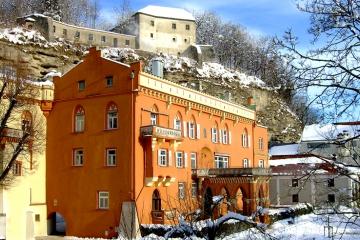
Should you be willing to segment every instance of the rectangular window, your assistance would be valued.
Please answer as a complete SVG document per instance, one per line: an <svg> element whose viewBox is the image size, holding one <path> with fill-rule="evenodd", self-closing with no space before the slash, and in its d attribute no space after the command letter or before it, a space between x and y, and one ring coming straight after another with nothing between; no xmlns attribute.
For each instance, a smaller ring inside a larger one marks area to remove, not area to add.
<svg viewBox="0 0 360 240"><path fill-rule="evenodd" d="M243 162L243 167L245 168L249 168L250 167L250 163L248 159L244 159Z"/></svg>
<svg viewBox="0 0 360 240"><path fill-rule="evenodd" d="M85 80L81 80L79 81L78 82L78 89L79 91L83 91L85 88Z"/></svg>
<svg viewBox="0 0 360 240"><path fill-rule="evenodd" d="M215 155L215 168L228 168L228 164L229 158L228 156Z"/></svg>
<svg viewBox="0 0 360 240"><path fill-rule="evenodd" d="M106 165L109 166L116 166L116 149L107 149L106 152Z"/></svg>
<svg viewBox="0 0 360 240"><path fill-rule="evenodd" d="M119 39L115 38L113 40L113 45L114 47L118 47L118 40Z"/></svg>
<svg viewBox="0 0 360 240"><path fill-rule="evenodd" d="M298 187L299 185L298 179L292 179L292 187Z"/></svg>
<svg viewBox="0 0 360 240"><path fill-rule="evenodd" d="M89 34L88 39L89 41L93 41L94 39L94 38L93 34Z"/></svg>
<svg viewBox="0 0 360 240"><path fill-rule="evenodd" d="M193 198L197 197L197 183L196 182L192 182L192 187L191 191L192 195Z"/></svg>
<svg viewBox="0 0 360 240"><path fill-rule="evenodd" d="M130 44L130 40L125 40L125 46L129 46Z"/></svg>
<svg viewBox="0 0 360 240"><path fill-rule="evenodd" d="M185 197L185 183L181 182L179 182L178 185L178 195L179 199L184 199Z"/></svg>
<svg viewBox="0 0 360 240"><path fill-rule="evenodd" d="M264 160L259 160L259 166L260 168L264 168L265 167L264 164Z"/></svg>
<svg viewBox="0 0 360 240"><path fill-rule="evenodd" d="M108 209L109 207L109 192L101 191L99 191L98 194L98 209Z"/></svg>
<svg viewBox="0 0 360 240"><path fill-rule="evenodd" d="M335 194L328 194L328 202L333 203L335 203Z"/></svg>
<svg viewBox="0 0 360 240"><path fill-rule="evenodd" d="M299 198L298 194L293 194L292 197L292 202L294 203L298 203L299 202Z"/></svg>
<svg viewBox="0 0 360 240"><path fill-rule="evenodd" d="M190 25L188 24L186 24L186 30L190 30Z"/></svg>
<svg viewBox="0 0 360 240"><path fill-rule="evenodd" d="M75 38L80 38L80 33L81 32L77 31L75 33Z"/></svg>
<svg viewBox="0 0 360 240"><path fill-rule="evenodd" d="M66 37L67 37L67 29L63 29L63 36Z"/></svg>
<svg viewBox="0 0 360 240"><path fill-rule="evenodd" d="M329 187L334 187L335 185L334 178L329 179L327 180L328 186Z"/></svg>
<svg viewBox="0 0 360 240"><path fill-rule="evenodd" d="M218 140L217 135L217 128L213 128L211 129L212 141L213 143L217 143L217 138Z"/></svg>
<svg viewBox="0 0 360 240"><path fill-rule="evenodd" d="M191 154L190 152L191 164L191 169L196 169L197 167L197 154L193 152Z"/></svg>
<svg viewBox="0 0 360 240"><path fill-rule="evenodd" d="M152 33L150 33L150 38L154 38L154 34Z"/></svg>
<svg viewBox="0 0 360 240"><path fill-rule="evenodd" d="M312 143L307 143L307 147L312 149L315 148L330 148L330 144L322 142L316 142Z"/></svg>
<svg viewBox="0 0 360 240"><path fill-rule="evenodd" d="M154 21L152 19L150 22L151 27L152 26L154 26Z"/></svg>
<svg viewBox="0 0 360 240"><path fill-rule="evenodd" d="M165 149L160 149L159 151L158 162L160 166L167 166L167 150Z"/></svg>
<svg viewBox="0 0 360 240"><path fill-rule="evenodd" d="M172 23L172 29L176 29L176 24L174 23Z"/></svg>
<svg viewBox="0 0 360 240"><path fill-rule="evenodd" d="M117 111L110 111L107 113L108 121L107 129L117 129L117 122L118 118Z"/></svg>
<svg viewBox="0 0 360 240"><path fill-rule="evenodd" d="M195 137L195 123L191 122L189 122L189 126L188 128L189 134L189 138L190 138L194 139Z"/></svg>
<svg viewBox="0 0 360 240"><path fill-rule="evenodd" d="M13 166L13 175L17 176L21 176L22 174L22 162L20 161L15 161L14 165Z"/></svg>
<svg viewBox="0 0 360 240"><path fill-rule="evenodd" d="M73 152L73 166L83 166L84 160L84 152L82 148L80 149L74 149Z"/></svg>
<svg viewBox="0 0 360 240"><path fill-rule="evenodd" d="M106 41L106 37L105 36L101 36L101 42L105 43Z"/></svg>
<svg viewBox="0 0 360 240"><path fill-rule="evenodd" d="M174 36L172 40L174 41L172 42L176 42L176 38Z"/></svg>
<svg viewBox="0 0 360 240"><path fill-rule="evenodd" d="M53 26L53 31L55 34L56 30L56 26Z"/></svg>
<svg viewBox="0 0 360 240"><path fill-rule="evenodd" d="M183 152L177 152L175 153L176 161L176 167L180 168L184 167L183 154Z"/></svg>
<svg viewBox="0 0 360 240"><path fill-rule="evenodd" d="M108 87L112 87L113 85L113 76L107 76L106 79L106 86Z"/></svg>

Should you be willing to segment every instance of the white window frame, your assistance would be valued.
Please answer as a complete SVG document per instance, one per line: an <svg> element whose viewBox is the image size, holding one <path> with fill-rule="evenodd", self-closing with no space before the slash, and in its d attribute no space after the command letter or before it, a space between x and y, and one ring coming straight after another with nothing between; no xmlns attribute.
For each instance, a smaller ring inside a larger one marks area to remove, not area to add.
<svg viewBox="0 0 360 240"><path fill-rule="evenodd" d="M265 166L264 160L260 159L259 162L259 166L260 168L264 168Z"/></svg>
<svg viewBox="0 0 360 240"><path fill-rule="evenodd" d="M76 112L75 115L75 132L82 132L84 131L85 123L85 114L83 109L82 112Z"/></svg>
<svg viewBox="0 0 360 240"><path fill-rule="evenodd" d="M215 128L212 128L211 133L211 138L213 143L217 143L218 141L218 136L217 138L218 135L216 126Z"/></svg>
<svg viewBox="0 0 360 240"><path fill-rule="evenodd" d="M185 183L183 182L179 182L178 185L178 195L179 199L185 199Z"/></svg>
<svg viewBox="0 0 360 240"><path fill-rule="evenodd" d="M106 150L106 166L116 166L117 160L117 149L115 148L109 148L107 149ZM113 152L113 153L110 152L114 151Z"/></svg>
<svg viewBox="0 0 360 240"><path fill-rule="evenodd" d="M263 150L264 148L264 147L263 144L264 146L263 142L263 138L260 137L259 140L259 150Z"/></svg>
<svg viewBox="0 0 360 240"><path fill-rule="evenodd" d="M224 144L228 144L228 132L226 128L224 131L223 129L222 135L222 139L223 137L222 142Z"/></svg>
<svg viewBox="0 0 360 240"><path fill-rule="evenodd" d="M191 165L191 169L196 169L197 167L197 154L196 152L192 152L190 153Z"/></svg>
<svg viewBox="0 0 360 240"><path fill-rule="evenodd" d="M118 111L116 110L108 110L107 115L107 129L117 129L118 125Z"/></svg>
<svg viewBox="0 0 360 240"><path fill-rule="evenodd" d="M249 147L249 138L247 132L244 131L242 134L242 146L246 148Z"/></svg>
<svg viewBox="0 0 360 240"><path fill-rule="evenodd" d="M109 209L109 192L105 191L98 191L98 209Z"/></svg>
<svg viewBox="0 0 360 240"><path fill-rule="evenodd" d="M174 129L179 130L181 130L182 121L181 120L179 117L176 117L174 120Z"/></svg>
<svg viewBox="0 0 360 240"><path fill-rule="evenodd" d="M158 114L153 112L151 112L150 115L150 121L151 125L157 125L158 121Z"/></svg>
<svg viewBox="0 0 360 240"><path fill-rule="evenodd" d="M229 156L219 155L215 155L215 168L228 168L229 166Z"/></svg>
<svg viewBox="0 0 360 240"><path fill-rule="evenodd" d="M184 166L184 153L180 151L179 151L175 152L176 167L179 168L183 168Z"/></svg>
<svg viewBox="0 0 360 240"><path fill-rule="evenodd" d="M189 135L188 133L189 138L194 139L195 139L195 123L193 122L189 122L189 128L188 126Z"/></svg>
<svg viewBox="0 0 360 240"><path fill-rule="evenodd" d="M166 149L159 149L160 152L158 157L161 159L158 159L158 162L159 166L167 166L168 161L167 160L168 153Z"/></svg>
<svg viewBox="0 0 360 240"><path fill-rule="evenodd" d="M193 198L196 198L197 196L198 189L197 188L197 183L196 182L192 182L191 193Z"/></svg>
<svg viewBox="0 0 360 240"><path fill-rule="evenodd" d="M246 168L250 168L250 163L249 159L245 158L244 160L243 158L243 167Z"/></svg>
<svg viewBox="0 0 360 240"><path fill-rule="evenodd" d="M84 162L84 152L83 148L76 148L78 149L73 149L73 166L83 166Z"/></svg>

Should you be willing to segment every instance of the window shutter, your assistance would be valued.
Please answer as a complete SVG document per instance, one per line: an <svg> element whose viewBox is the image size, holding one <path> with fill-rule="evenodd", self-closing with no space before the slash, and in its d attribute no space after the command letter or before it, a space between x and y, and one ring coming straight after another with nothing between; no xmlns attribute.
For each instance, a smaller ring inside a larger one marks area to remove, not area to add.
<svg viewBox="0 0 360 240"><path fill-rule="evenodd" d="M214 142L214 137L213 139L214 133L214 128L211 128L211 141Z"/></svg>
<svg viewBox="0 0 360 240"><path fill-rule="evenodd" d="M187 125L185 120L183 123L183 133L184 137L187 137L187 127L186 129Z"/></svg>
<svg viewBox="0 0 360 240"><path fill-rule="evenodd" d="M162 150L158 149L158 164L160 167L161 163L161 151Z"/></svg>
<svg viewBox="0 0 360 240"><path fill-rule="evenodd" d="M230 145L231 143L231 131L228 132L228 139L229 137L228 142Z"/></svg>
<svg viewBox="0 0 360 240"><path fill-rule="evenodd" d="M188 132L188 137L192 137L190 131L190 126L191 122L187 122Z"/></svg>
<svg viewBox="0 0 360 240"><path fill-rule="evenodd" d="M172 153L170 149L168 152L168 166L172 166Z"/></svg>
<svg viewBox="0 0 360 240"><path fill-rule="evenodd" d="M174 118L173 123L173 129L175 129L176 124L176 120L178 119Z"/></svg>
<svg viewBox="0 0 360 240"><path fill-rule="evenodd" d="M188 163L187 158L187 153L184 153L184 166L186 169L188 165L187 161Z"/></svg>
<svg viewBox="0 0 360 240"><path fill-rule="evenodd" d="M221 144L223 139L222 138L222 133L223 133L221 129L219 131L219 143Z"/></svg>
<svg viewBox="0 0 360 240"><path fill-rule="evenodd" d="M200 124L197 124L196 128L197 132L197 137L196 135L197 139L200 139L201 129L200 128Z"/></svg>

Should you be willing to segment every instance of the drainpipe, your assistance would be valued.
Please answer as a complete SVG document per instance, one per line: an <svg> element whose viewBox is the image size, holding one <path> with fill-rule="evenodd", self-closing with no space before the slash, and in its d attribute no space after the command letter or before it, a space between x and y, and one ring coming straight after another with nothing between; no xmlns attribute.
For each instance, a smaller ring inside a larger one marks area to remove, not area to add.
<svg viewBox="0 0 360 240"><path fill-rule="evenodd" d="M135 107L134 88L135 70L132 70L130 74L131 84L131 131L131 154L130 173L131 180L130 182L131 196L131 200L135 201L135 175L134 171L135 167L134 168L135 160L135 153L134 149L135 141Z"/></svg>

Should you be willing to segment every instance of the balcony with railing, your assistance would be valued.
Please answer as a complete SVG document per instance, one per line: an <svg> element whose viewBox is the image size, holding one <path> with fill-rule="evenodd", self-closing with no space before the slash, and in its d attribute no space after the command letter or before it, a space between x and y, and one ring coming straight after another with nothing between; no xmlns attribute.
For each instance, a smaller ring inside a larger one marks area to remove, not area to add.
<svg viewBox="0 0 360 240"><path fill-rule="evenodd" d="M211 168L209 169L193 169L192 171L192 175L198 177L225 177L244 176L270 176L271 174L271 169L267 168Z"/></svg>

